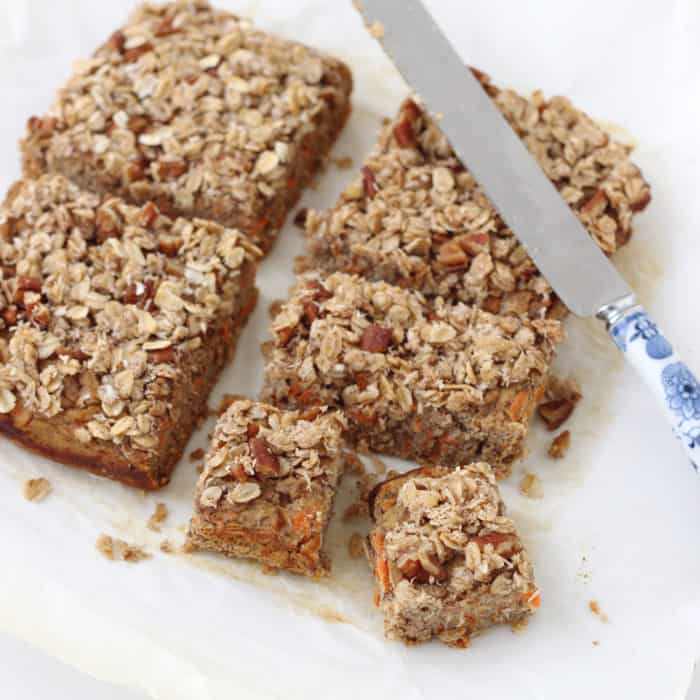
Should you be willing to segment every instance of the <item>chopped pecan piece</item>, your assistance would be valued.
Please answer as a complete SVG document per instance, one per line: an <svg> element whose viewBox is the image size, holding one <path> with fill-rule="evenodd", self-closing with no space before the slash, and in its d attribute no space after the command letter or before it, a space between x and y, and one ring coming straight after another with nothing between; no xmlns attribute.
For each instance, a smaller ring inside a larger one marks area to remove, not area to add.
<svg viewBox="0 0 700 700"><path fill-rule="evenodd" d="M141 214L140 222L145 228L149 228L154 222L158 218L159 213L157 208L153 202L149 201L143 206Z"/></svg>
<svg viewBox="0 0 700 700"><path fill-rule="evenodd" d="M456 241L447 241L440 247L437 259L437 262L447 267L452 267L464 265L467 261L467 255Z"/></svg>
<svg viewBox="0 0 700 700"><path fill-rule="evenodd" d="M179 30L173 27L173 16L169 16L164 18L155 30L154 35L157 37L162 37L170 35L178 32Z"/></svg>
<svg viewBox="0 0 700 700"><path fill-rule="evenodd" d="M174 362L177 353L173 347L163 348L149 351L149 356L151 357L152 361L158 364L164 364Z"/></svg>
<svg viewBox="0 0 700 700"><path fill-rule="evenodd" d="M128 63L133 63L140 59L143 55L153 50L153 46L149 41L139 46L125 51L123 54L124 61Z"/></svg>
<svg viewBox="0 0 700 700"><path fill-rule="evenodd" d="M370 352L385 352L391 343L393 335L392 329L381 326L377 324L371 324L363 332L360 342L360 346L362 350Z"/></svg>
<svg viewBox="0 0 700 700"><path fill-rule="evenodd" d="M141 115L133 115L129 117L127 125L129 130L136 134L140 134L144 132L150 125L150 121L147 116Z"/></svg>
<svg viewBox="0 0 700 700"><path fill-rule="evenodd" d="M109 47L117 51L122 52L126 41L125 35L120 31L115 31L110 38L107 43Z"/></svg>
<svg viewBox="0 0 700 700"><path fill-rule="evenodd" d="M255 468L257 473L264 477L274 476L280 473L280 465L277 456L273 454L264 438L254 437L249 440L249 444L255 460Z"/></svg>
<svg viewBox="0 0 700 700"><path fill-rule="evenodd" d="M557 399L540 404L537 409L539 414L542 418L550 431L556 430L569 418L573 411L576 403L571 399L563 398Z"/></svg>
<svg viewBox="0 0 700 700"><path fill-rule="evenodd" d="M470 255L475 256L483 252L488 252L490 238L488 233L482 232L477 232L460 236L455 239L464 251Z"/></svg>
<svg viewBox="0 0 700 700"><path fill-rule="evenodd" d="M366 196L373 200L377 192L376 180L373 171L369 167L363 166L361 170L363 187Z"/></svg>
<svg viewBox="0 0 700 700"><path fill-rule="evenodd" d="M159 176L163 179L167 179L176 178L184 174L188 169L187 163L183 161L159 161L158 168Z"/></svg>
<svg viewBox="0 0 700 700"><path fill-rule="evenodd" d="M306 301L303 306L303 316L305 323L309 327L318 316L319 308L317 304L311 301Z"/></svg>
<svg viewBox="0 0 700 700"><path fill-rule="evenodd" d="M298 227L303 229L305 227L306 221L308 214L308 209L304 207L298 210L295 215L293 221L294 225Z"/></svg>

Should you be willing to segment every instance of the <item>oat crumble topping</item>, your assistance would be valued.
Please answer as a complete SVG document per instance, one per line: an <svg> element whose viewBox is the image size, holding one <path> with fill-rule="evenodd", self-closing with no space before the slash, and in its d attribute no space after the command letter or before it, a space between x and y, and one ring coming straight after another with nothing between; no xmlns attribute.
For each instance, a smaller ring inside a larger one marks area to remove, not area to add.
<svg viewBox="0 0 700 700"><path fill-rule="evenodd" d="M81 61L47 116L30 120L24 147L30 158L45 158L49 169L78 178L85 187L92 173L101 186L137 202L152 200L185 216L205 216L238 227L253 236L267 225L264 219L272 199L286 189L307 137L316 133L320 123L330 121L336 106L347 103L346 70L340 63L298 43L271 36L254 28L249 20L213 8L204 0L180 0L165 5L145 4L92 57Z"/></svg>
<svg viewBox="0 0 700 700"><path fill-rule="evenodd" d="M270 494L267 491L274 490L292 500L310 488L313 480L325 480L327 467L324 458L337 455L343 422L339 413L324 413L318 410L306 414L280 411L271 406L246 400L236 400L218 422L197 490L198 506L203 509L215 509L226 505L237 508Z"/></svg>
<svg viewBox="0 0 700 700"><path fill-rule="evenodd" d="M45 176L35 181L20 181L0 211L0 413L23 410L50 418L70 408L83 410L74 437L83 443L99 439L151 452L159 445L154 423L169 410L172 381L177 380L179 359L199 347L214 325L232 316L240 291L242 267L257 259L259 251L241 233L204 220L167 219L150 203L142 207L129 206L114 197L102 201L99 196L82 191L60 176Z"/></svg>
<svg viewBox="0 0 700 700"><path fill-rule="evenodd" d="M96 547L101 554L107 559L111 561L118 561L137 562L151 557L151 555L140 547L135 545L130 544L123 540L115 538L103 533L97 538Z"/></svg>
<svg viewBox="0 0 700 700"><path fill-rule="evenodd" d="M449 305L439 298L430 303L420 294L382 282L373 282L341 273L336 273L320 281L312 274L302 277L292 295L273 322L272 328L277 337L267 364L267 390L274 393L277 380L293 367L301 386L292 390L297 392L318 386L320 403L339 403L335 391L326 387L335 381L348 382L342 393L342 403L348 409L370 408L376 414L392 413L406 415L422 411L425 406L437 406L459 411L485 404L490 390L523 382L533 373L546 373L556 345L561 339L561 325L553 320L530 320L513 316L496 316L463 304Z"/></svg>
<svg viewBox="0 0 700 700"><path fill-rule="evenodd" d="M513 234L496 213L469 171L461 165L438 126L414 101L407 100L396 119L387 125L358 177L345 189L336 206L327 212L310 211L307 218L307 237L313 264L328 271L344 270L418 289L430 296L439 296L478 305L490 311L529 313L533 316L564 317L566 311ZM630 148L615 141L564 97L545 98L538 90L529 99L492 85L484 74L478 73L485 89L605 253L610 255L630 238L632 215L646 206L650 199L649 187L629 157Z"/></svg>
<svg viewBox="0 0 700 700"><path fill-rule="evenodd" d="M150 517L147 523L147 528L155 532L160 532L161 526L167 517L169 513L168 509L165 503L160 502L156 504L153 514Z"/></svg>
<svg viewBox="0 0 700 700"><path fill-rule="evenodd" d="M511 519L506 516L492 469L484 462L454 469L437 467L413 471L397 480L397 485L385 482L376 488L371 501L372 514L377 524L369 537L369 546L380 589L381 602L386 616L386 631L390 637L416 642L438 633L450 644L458 641L460 631L467 636L494 622L516 622L539 605L539 593L533 579L532 567Z"/></svg>

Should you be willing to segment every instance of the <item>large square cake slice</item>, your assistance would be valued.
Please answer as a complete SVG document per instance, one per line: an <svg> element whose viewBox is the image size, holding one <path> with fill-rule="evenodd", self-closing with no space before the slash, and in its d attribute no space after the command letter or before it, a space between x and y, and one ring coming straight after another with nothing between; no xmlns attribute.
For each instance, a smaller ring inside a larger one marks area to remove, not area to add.
<svg viewBox="0 0 700 700"><path fill-rule="evenodd" d="M25 172L31 176L46 171L63 174L88 190L118 195L133 203L155 202L164 214L208 218L247 233L264 251L270 248L285 216L315 172L347 118L352 81L349 69L341 62L295 42L275 37L254 28L248 20L212 7L202 0L181 0L163 5L145 4L91 58L81 62L59 93L52 110L43 117L31 117L23 146Z"/></svg>
<svg viewBox="0 0 700 700"><path fill-rule="evenodd" d="M166 483L200 417L206 412L208 395L223 365L232 357L240 329L256 302L255 271L259 250L242 234L209 221L167 218L150 202L139 208L118 199L84 191L61 176L47 175L37 180L24 180L13 185L0 212L0 432L52 458L148 490Z"/></svg>

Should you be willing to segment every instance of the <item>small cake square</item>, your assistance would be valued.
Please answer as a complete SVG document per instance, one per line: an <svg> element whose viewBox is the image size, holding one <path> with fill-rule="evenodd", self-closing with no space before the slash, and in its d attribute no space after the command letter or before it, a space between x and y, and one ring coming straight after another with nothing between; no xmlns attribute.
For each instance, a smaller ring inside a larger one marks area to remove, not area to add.
<svg viewBox="0 0 700 700"><path fill-rule="evenodd" d="M343 421L341 413L315 408L302 412L281 411L269 405L246 400L238 400L231 405L218 421L196 490L194 511L188 534L189 542L200 549L217 551L232 557L252 558L270 567L318 578L328 574L331 565L323 550L325 533L331 515L334 496L343 467L341 444Z"/></svg>
<svg viewBox="0 0 700 700"><path fill-rule="evenodd" d="M255 270L260 251L242 234L209 221L167 218L151 203L139 207L82 190L61 176L47 175L37 180L24 180L13 185L0 212L0 432L49 457L148 490L166 483L200 417L207 411L207 397L222 367L233 356L239 331L256 302Z"/></svg>
<svg viewBox="0 0 700 700"><path fill-rule="evenodd" d="M468 170L456 156L438 126L415 102L407 99L395 120L382 130L378 143L355 180L349 185L333 208L326 212L309 211L306 221L309 267L329 272L343 271L421 291L428 297L440 296L450 301L461 301L494 312L513 312L560 318L567 312L512 232L500 218ZM562 96L546 99L537 91L528 99L510 90L499 90L480 74L484 88L604 252L610 254L627 242L632 232L632 217L650 202L650 189L629 157L630 148L611 139L604 130Z"/></svg>
<svg viewBox="0 0 700 700"><path fill-rule="evenodd" d="M324 279L311 274L302 277L272 323L273 339L267 347L263 399L285 408L308 408L317 404L343 409L348 420L347 438L353 444L382 453L434 464L447 463L464 464L479 459L490 461L499 477L509 474L512 462L522 455L530 414L543 394L547 374L562 333L560 321L511 315L495 315L460 303L449 306L440 297L429 303L421 293L337 272Z"/></svg>
<svg viewBox="0 0 700 700"><path fill-rule="evenodd" d="M46 171L65 175L86 189L118 195L135 204L153 200L164 214L206 218L242 231L267 252L287 214L318 168L347 118L353 79L344 63L299 44L256 30L248 20L214 8L202 0L179 0L163 5L145 4L90 58L82 62L58 94L52 110L44 117L31 117L22 145L25 173L32 176Z"/></svg>
<svg viewBox="0 0 700 700"><path fill-rule="evenodd" d="M384 614L385 633L388 638L413 644L437 637L451 646L466 647L472 637L490 626L501 623L520 625L540 605L540 598L529 559L511 519L506 516L493 471L486 463L475 463L461 468L429 467L415 470L377 485L370 494L370 512L374 525L366 543L366 551L378 586L378 603Z"/></svg>

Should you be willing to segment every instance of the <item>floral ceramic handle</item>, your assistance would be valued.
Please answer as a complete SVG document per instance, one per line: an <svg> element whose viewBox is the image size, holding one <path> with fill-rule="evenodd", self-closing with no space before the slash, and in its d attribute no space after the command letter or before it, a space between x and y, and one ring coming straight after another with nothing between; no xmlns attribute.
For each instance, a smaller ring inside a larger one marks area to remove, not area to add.
<svg viewBox="0 0 700 700"><path fill-rule="evenodd" d="M679 358L671 345L642 307L636 304L613 315L602 311L600 315L608 322L608 330L616 344L661 402L671 423L674 432L683 444L693 467L697 471L700 464L700 384L694 374Z"/></svg>

